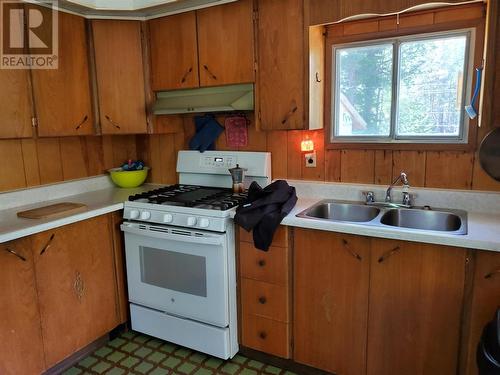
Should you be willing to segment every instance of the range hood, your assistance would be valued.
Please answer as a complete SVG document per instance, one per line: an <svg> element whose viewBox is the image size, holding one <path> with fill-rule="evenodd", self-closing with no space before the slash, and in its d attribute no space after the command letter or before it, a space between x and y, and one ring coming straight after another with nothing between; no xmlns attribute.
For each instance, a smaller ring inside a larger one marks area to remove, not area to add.
<svg viewBox="0 0 500 375"><path fill-rule="evenodd" d="M153 113L157 115L196 113L239 111L252 111L254 108L254 84L239 84L233 85L213 87L190 89L186 89L158 92L156 95L156 101L153 107Z"/></svg>

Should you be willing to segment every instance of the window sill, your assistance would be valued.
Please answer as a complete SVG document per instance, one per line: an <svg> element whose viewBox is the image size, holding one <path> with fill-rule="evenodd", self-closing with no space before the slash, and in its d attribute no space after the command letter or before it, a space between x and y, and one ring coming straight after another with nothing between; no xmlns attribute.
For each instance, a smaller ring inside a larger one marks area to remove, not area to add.
<svg viewBox="0 0 500 375"><path fill-rule="evenodd" d="M467 143L377 143L355 142L332 142L334 143L327 142L324 147L328 150L355 149L368 150L401 150L424 151L475 151L475 143L471 140Z"/></svg>

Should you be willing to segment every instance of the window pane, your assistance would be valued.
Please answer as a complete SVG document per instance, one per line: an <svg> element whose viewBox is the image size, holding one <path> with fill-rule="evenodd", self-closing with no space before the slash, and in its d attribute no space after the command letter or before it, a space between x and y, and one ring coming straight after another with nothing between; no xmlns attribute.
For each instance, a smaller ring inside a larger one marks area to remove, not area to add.
<svg viewBox="0 0 500 375"><path fill-rule="evenodd" d="M400 70L398 104L396 134L400 136L459 136L463 103L462 93L467 39L466 36L455 36L402 43L400 47Z"/></svg>
<svg viewBox="0 0 500 375"><path fill-rule="evenodd" d="M335 135L340 136L390 136L392 85L393 44L380 44L368 46L336 49L336 80L338 87L335 93L336 107L336 128Z"/></svg>

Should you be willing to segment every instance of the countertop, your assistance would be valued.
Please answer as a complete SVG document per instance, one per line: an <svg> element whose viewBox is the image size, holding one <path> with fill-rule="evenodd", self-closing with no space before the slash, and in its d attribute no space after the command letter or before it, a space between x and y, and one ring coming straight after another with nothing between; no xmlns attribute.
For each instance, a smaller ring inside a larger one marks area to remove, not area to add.
<svg viewBox="0 0 500 375"><path fill-rule="evenodd" d="M448 234L441 232L412 230L412 229L373 226L361 224L328 221L303 218L296 217L297 214L321 200L310 198L303 199L299 198L297 204L287 217L282 221L282 225L304 228L336 232L382 238L402 240L435 244L500 252L500 215L494 214L472 212L468 212L468 233L465 235L458 235Z"/></svg>
<svg viewBox="0 0 500 375"><path fill-rule="evenodd" d="M359 200L361 190L368 187L352 184L320 184L309 182L290 181L290 184L296 186L299 199L291 213L281 221L283 225L382 238L403 240L493 251L500 251L500 194L488 192L455 192L444 190L415 189L416 194L423 200L420 204L430 203L435 207L444 207L468 210L468 235L455 235L442 232L423 231L401 228L374 226L363 224L339 222L300 218L295 215L324 198L343 200ZM153 189L156 185L147 184L135 189L122 189L114 187L106 176L95 178L0 194L0 211L0 243L5 242L90 218L123 209L124 203L130 195ZM86 204L88 210L62 218L34 220L16 217L17 212L59 202L73 202ZM383 193L380 186L368 186L379 195ZM458 202L460 197L463 201L454 207L453 202ZM474 212L473 208L482 210Z"/></svg>
<svg viewBox="0 0 500 375"><path fill-rule="evenodd" d="M9 209L0 210L0 243L9 241L66 225L123 209L124 203L130 195L153 189L153 185L143 185L142 187L133 189L121 189L110 185L104 188L74 195L67 195L56 199L33 203L9 208ZM48 205L60 202L68 202L81 203L87 205L87 210L75 214L60 218L44 219L28 219L16 217L18 212Z"/></svg>

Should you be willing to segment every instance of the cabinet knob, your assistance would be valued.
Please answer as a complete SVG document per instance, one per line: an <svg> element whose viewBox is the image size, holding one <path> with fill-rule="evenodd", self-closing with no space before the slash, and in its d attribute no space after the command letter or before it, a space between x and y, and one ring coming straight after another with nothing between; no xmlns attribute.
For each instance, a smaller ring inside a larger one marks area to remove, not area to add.
<svg viewBox="0 0 500 375"><path fill-rule="evenodd" d="M266 304L267 300L266 297L262 296L258 298L259 303L262 304Z"/></svg>
<svg viewBox="0 0 500 375"><path fill-rule="evenodd" d="M258 264L260 267L264 267L266 264L265 260L260 260L259 259Z"/></svg>
<svg viewBox="0 0 500 375"><path fill-rule="evenodd" d="M264 340L267 338L267 333L263 331L262 330L259 334L259 337Z"/></svg>

